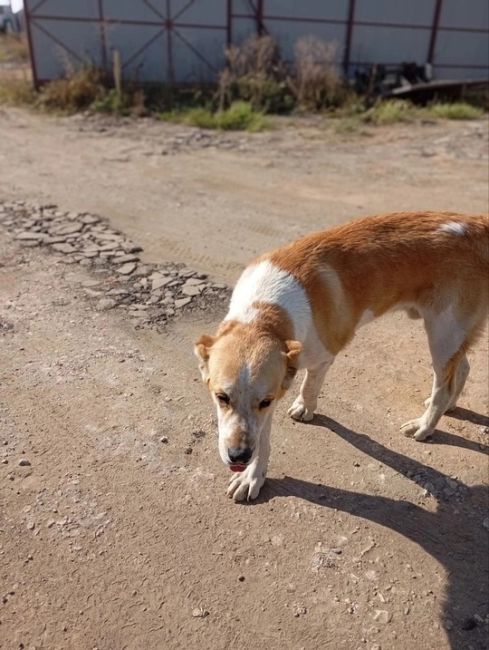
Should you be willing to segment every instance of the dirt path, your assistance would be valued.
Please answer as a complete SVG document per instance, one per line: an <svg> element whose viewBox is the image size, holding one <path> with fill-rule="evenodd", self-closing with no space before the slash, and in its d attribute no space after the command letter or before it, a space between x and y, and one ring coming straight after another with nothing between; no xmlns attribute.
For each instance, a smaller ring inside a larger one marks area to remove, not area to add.
<svg viewBox="0 0 489 650"><path fill-rule="evenodd" d="M0 198L19 198L52 201L69 210L97 212L110 218L113 223L144 247L149 261L183 261L228 282L234 281L243 265L254 255L306 232L369 213L413 209L440 209L466 211L485 211L488 205L487 170L488 132L486 122L429 124L364 129L351 137L339 136L328 122L302 121L295 127L259 134L229 134L205 136L194 129L145 120L118 123L108 119L49 118L17 111L2 112L1 170Z"/></svg>
<svg viewBox="0 0 489 650"><path fill-rule="evenodd" d="M274 428L270 477L257 504L234 505L224 494L228 475L217 455L213 414L192 357L191 340L217 323L221 313L195 312L174 322L164 334L134 329L123 310L96 312L81 290L94 276L78 265L67 266L42 251L22 249L0 229L0 648L9 649L250 649L485 649L488 629L487 429L487 335L471 354L472 372L458 412L443 419L433 442L419 445L397 433L400 423L418 414L431 385L426 341L419 324L397 314L365 327L333 367L320 397L319 415L311 425L295 424L285 414L290 394L279 408ZM163 127L167 155L142 155L142 149L162 146L154 140L159 125L111 126L100 134L81 120L47 120L12 111L2 154L1 198L52 200L70 210L99 211L145 248L148 261L180 260L223 281L232 279L245 257L307 229L379 209L426 207L473 210L487 209L482 125L426 125L413 135L403 128L347 140L328 132L318 141L318 126L304 126L302 135L225 136L233 145L203 147L193 141L168 145L175 133ZM99 160L121 154L124 148L134 149L126 162Z"/></svg>

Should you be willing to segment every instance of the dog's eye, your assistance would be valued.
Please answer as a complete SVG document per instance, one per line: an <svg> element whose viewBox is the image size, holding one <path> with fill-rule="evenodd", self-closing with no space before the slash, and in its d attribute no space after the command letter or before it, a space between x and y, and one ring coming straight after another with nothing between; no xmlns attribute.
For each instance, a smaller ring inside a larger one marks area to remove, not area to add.
<svg viewBox="0 0 489 650"><path fill-rule="evenodd" d="M215 395L221 405L228 405L230 401L230 400L229 396L223 393L220 393Z"/></svg>
<svg viewBox="0 0 489 650"><path fill-rule="evenodd" d="M269 407L272 401L271 399L263 399L259 404L259 408L260 410Z"/></svg>

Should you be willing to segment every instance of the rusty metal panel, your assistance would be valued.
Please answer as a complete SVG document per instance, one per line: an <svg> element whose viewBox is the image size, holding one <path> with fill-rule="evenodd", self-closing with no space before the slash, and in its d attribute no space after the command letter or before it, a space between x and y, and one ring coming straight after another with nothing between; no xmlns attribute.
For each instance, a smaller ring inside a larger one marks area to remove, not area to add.
<svg viewBox="0 0 489 650"><path fill-rule="evenodd" d="M256 19L253 17L247 18L239 17L235 17L232 21L232 42L238 45L252 35L257 33L256 24Z"/></svg>
<svg viewBox="0 0 489 650"><path fill-rule="evenodd" d="M285 58L291 61L295 42L308 34L338 44L338 58L342 57L345 71L350 75L360 66L370 63L398 64L404 61L432 62L439 78L457 72L455 78L481 77L488 76L489 10L487 0L394 0L300 0L154 0L25 0L27 29L30 41L33 72L35 83L59 77L71 66L90 63L110 69L115 48L120 52L124 76L130 80L186 83L216 81L216 71L224 66L224 47L229 43L239 43L252 34L268 33L277 38Z"/></svg>
<svg viewBox="0 0 489 650"><path fill-rule="evenodd" d="M209 29L203 31L197 28L186 28L182 27L173 32L173 41L172 45L173 63L178 80L184 83L203 83L207 81L217 79L218 72L224 67L225 33L219 30Z"/></svg>
<svg viewBox="0 0 489 650"><path fill-rule="evenodd" d="M131 80L169 82L206 82L216 80L216 71L224 65L224 48L227 41L229 17L227 3L223 0L90 0L69 3L64 0L26 0L34 73L37 82L59 77L70 67L89 63L110 68L115 48L120 52L124 77Z"/></svg>
<svg viewBox="0 0 489 650"><path fill-rule="evenodd" d="M295 45L299 39L311 36L327 42L333 43L337 46L336 51L337 62L341 63L343 56L344 45L346 36L346 23L342 24L337 24L295 21L293 22L276 19L271 21L265 15L264 22L268 33L275 37L280 47L283 56L286 60L290 61L294 59L294 49Z"/></svg>
<svg viewBox="0 0 489 650"><path fill-rule="evenodd" d="M63 16L75 18L93 18L97 19L99 14L98 5L98 0L84 0L84 2L66 2L66 0L32 0L28 3L32 13L38 15L54 17Z"/></svg>
<svg viewBox="0 0 489 650"><path fill-rule="evenodd" d="M125 79L138 81L166 81L168 69L167 44L167 36L165 28L160 25L146 25L126 23L122 24L112 23L107 26L105 31L106 45L108 52L108 66L114 58L112 54L115 49L121 53L122 72Z"/></svg>
<svg viewBox="0 0 489 650"><path fill-rule="evenodd" d="M433 49L433 64L436 77L442 79L487 79L489 75L489 3L485 0L470 0L462 3L457 0L442 0L438 29Z"/></svg>
<svg viewBox="0 0 489 650"><path fill-rule="evenodd" d="M342 0L335 0L325 3L316 3L312 1L298 3L293 0L264 0L262 20L266 31L276 38L285 59L291 61L294 57L294 46L299 39L310 36L326 41L337 43L338 62L342 61L344 45L346 38L348 4Z"/></svg>
<svg viewBox="0 0 489 650"><path fill-rule="evenodd" d="M475 32L445 31L440 29L437 38L435 50L434 67L437 78L465 79L463 78L482 79L489 77L489 40L487 34ZM446 72L450 68L450 75Z"/></svg>
<svg viewBox="0 0 489 650"><path fill-rule="evenodd" d="M37 77L42 80L54 79L64 75L72 69L84 65L90 64L101 66L102 62L100 43L100 31L97 22L75 22L54 20L47 18L42 20L33 20L30 26L32 49L36 64Z"/></svg>
<svg viewBox="0 0 489 650"><path fill-rule="evenodd" d="M426 63L429 50L435 5L435 0L413 0L409 3L402 0L356 0L351 43L350 59L354 67L367 63L399 64L404 61L410 61L422 64Z"/></svg>
<svg viewBox="0 0 489 650"><path fill-rule="evenodd" d="M430 26L434 10L434 0L356 0L355 21L359 23L369 23L373 25L383 24L425 27L426 29ZM395 48L396 41L396 37L392 33L392 44Z"/></svg>
<svg viewBox="0 0 489 650"><path fill-rule="evenodd" d="M467 0L463 2L459 0L443 0L440 21L440 28L453 28L458 29L463 28L482 29L489 30L489 3L485 0Z"/></svg>
<svg viewBox="0 0 489 650"><path fill-rule="evenodd" d="M323 21L327 20L346 21L348 9L348 3L343 0L330 0L327 2L320 2L308 1L298 2L295 0L264 0L263 5L263 15L269 17L284 17L302 22L310 20L313 21Z"/></svg>
<svg viewBox="0 0 489 650"><path fill-rule="evenodd" d="M378 26L374 27L356 24L354 27L351 50L351 60L353 65L357 64L373 63L398 64L404 61L411 61L424 65L429 45L430 34L429 30L397 28L393 35L393 28L388 26Z"/></svg>

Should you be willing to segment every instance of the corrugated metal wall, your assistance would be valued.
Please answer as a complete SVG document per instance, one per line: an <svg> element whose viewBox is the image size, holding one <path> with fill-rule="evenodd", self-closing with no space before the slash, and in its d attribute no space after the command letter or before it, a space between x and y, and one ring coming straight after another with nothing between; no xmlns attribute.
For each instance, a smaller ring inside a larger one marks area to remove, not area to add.
<svg viewBox="0 0 489 650"><path fill-rule="evenodd" d="M292 59L294 44L299 37L313 35L338 44L338 58L349 74L367 63L397 64L402 62L433 63L435 79L483 79L489 77L489 3L485 0L338 0L183 0L36 0L25 0L35 80L40 82L61 76L68 66L89 62L102 66L110 66L114 49L120 50L125 77L142 81L158 81L188 83L213 81L224 62L223 51L227 43L239 43L253 32L269 33L278 40L285 58Z"/></svg>

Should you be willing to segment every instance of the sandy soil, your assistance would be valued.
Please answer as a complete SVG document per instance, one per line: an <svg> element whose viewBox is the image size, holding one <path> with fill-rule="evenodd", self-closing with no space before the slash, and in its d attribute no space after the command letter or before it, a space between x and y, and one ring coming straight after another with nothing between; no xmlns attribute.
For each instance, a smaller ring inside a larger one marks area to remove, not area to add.
<svg viewBox="0 0 489 650"><path fill-rule="evenodd" d="M431 383L426 341L420 324L395 314L365 327L331 370L320 398L319 413L311 424L296 424L286 416L287 395L275 419L269 479L256 503L238 506L224 496L228 475L217 455L214 416L191 353L191 340L214 327L225 310L194 312L176 321L165 333L134 329L122 311L96 312L80 288L92 277L87 269L62 264L40 250L24 250L0 229L0 648L73 649L249 648L292 649L486 649L488 622L488 397L487 335L471 353L472 372L457 412L443 419L431 443L419 444L398 434L399 424L419 414ZM471 211L487 210L487 127L484 123L405 125L343 136L315 120L265 134L213 136L203 141L188 129L144 121L133 123L42 117L13 110L2 111L0 199L52 200L68 210L99 212L143 247L147 261L177 261L211 274L214 280L232 282L248 257L302 233L362 214L395 209L438 208Z"/></svg>

